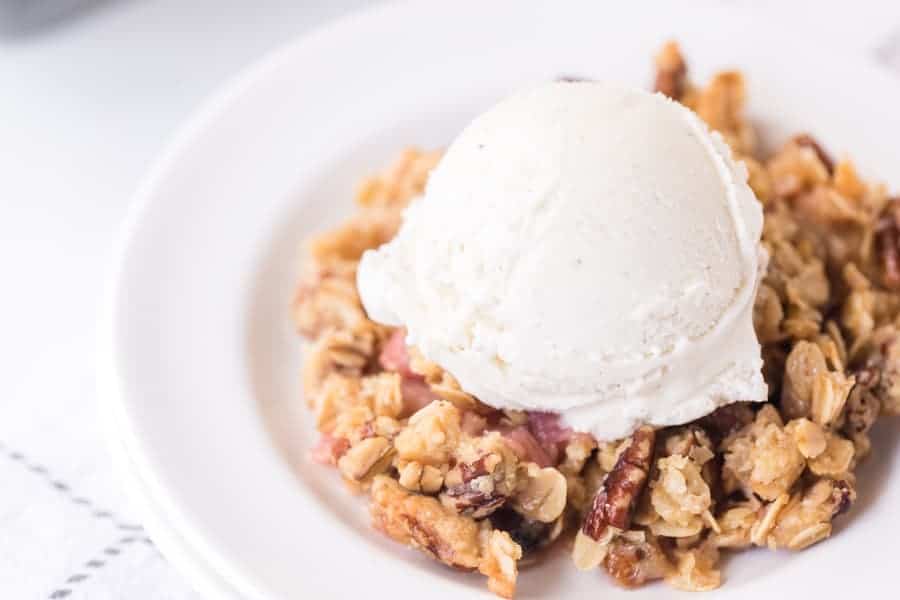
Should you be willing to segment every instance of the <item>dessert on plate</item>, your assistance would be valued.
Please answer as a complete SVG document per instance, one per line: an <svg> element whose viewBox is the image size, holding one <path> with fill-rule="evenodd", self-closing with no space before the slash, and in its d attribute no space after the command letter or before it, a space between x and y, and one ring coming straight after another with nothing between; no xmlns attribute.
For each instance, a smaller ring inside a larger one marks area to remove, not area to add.
<svg viewBox="0 0 900 600"><path fill-rule="evenodd" d="M475 119L444 152L405 151L391 169L362 183L357 210L344 224L309 241L306 263L292 308L297 328L309 341L303 368L304 391L321 436L312 458L336 467L352 490L367 492L374 527L454 568L482 572L495 594L512 597L519 567L540 560L542 550L555 542L569 545L576 568L604 570L618 583L631 588L659 578L683 590L710 590L721 585L720 554L756 546L799 550L830 537L833 519L850 509L856 497L855 466L871 452L868 432L879 416L900 413L900 216L900 199L888 197L885 187L862 180L849 160L834 161L810 135L797 135L770 156L757 152L755 131L744 114L744 82L738 71L720 72L703 88L691 84L678 46L669 42L656 57L655 94L598 82L560 81L519 92Z"/></svg>

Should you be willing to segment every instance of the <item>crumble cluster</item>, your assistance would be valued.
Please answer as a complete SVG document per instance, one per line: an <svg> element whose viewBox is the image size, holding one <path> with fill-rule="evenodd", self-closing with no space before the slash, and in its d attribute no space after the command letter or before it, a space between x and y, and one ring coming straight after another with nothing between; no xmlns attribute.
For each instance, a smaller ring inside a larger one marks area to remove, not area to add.
<svg viewBox="0 0 900 600"><path fill-rule="evenodd" d="M833 519L849 509L856 498L854 469L872 450L868 431L881 415L900 414L900 198L890 198L883 186L861 180L850 160L835 161L810 135L797 135L768 157L757 154L757 135L744 114L745 84L739 71L719 72L702 88L692 84L678 46L669 42L657 56L655 88L690 107L727 141L748 168L750 184L765 209L763 244L771 257L755 303L754 325L762 346L770 403L735 403L690 424L656 430L644 427L626 440L597 443L591 436L566 429L552 414L492 410L461 388L453 376L405 345L403 332L368 320L355 287L356 266L363 251L388 241L397 232L403 208L420 194L441 153L406 150L389 170L364 182L357 196L358 211L341 226L311 239L292 310L297 329L309 341L303 371L304 392L321 435L312 458L337 468L352 490L368 493L375 528L453 568L481 572L496 595L513 597L519 567L539 559L542 549L562 537L571 541L573 560L578 569L603 569L622 586L635 587L658 578L681 590L711 590L721 585L720 553L755 547L802 549L830 537Z"/></svg>

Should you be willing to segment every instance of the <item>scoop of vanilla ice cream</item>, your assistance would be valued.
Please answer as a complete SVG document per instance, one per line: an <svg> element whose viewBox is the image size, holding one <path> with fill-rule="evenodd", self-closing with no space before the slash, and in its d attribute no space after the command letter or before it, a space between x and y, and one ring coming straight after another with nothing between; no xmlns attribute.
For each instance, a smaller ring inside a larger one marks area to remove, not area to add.
<svg viewBox="0 0 900 600"><path fill-rule="evenodd" d="M493 407L556 412L572 427L604 439L622 438L643 422L659 426L688 422L732 401L763 401L768 391L761 375L761 350L752 326L752 307L761 269L762 210L748 185L745 166L732 159L728 147L689 110L659 94L598 83L557 83L537 87L510 97L474 120L455 140L430 178L424 196L410 205L396 239L362 256L357 283L367 313L376 321L408 328L408 342L456 377L463 388Z"/></svg>

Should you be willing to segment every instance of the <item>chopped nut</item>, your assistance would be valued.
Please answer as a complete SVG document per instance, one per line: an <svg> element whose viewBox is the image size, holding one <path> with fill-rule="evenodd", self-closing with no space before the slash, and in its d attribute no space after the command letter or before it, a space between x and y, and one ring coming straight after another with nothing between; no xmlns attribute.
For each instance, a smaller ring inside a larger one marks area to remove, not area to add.
<svg viewBox="0 0 900 600"><path fill-rule="evenodd" d="M444 479L445 489L441 496L442 503L462 514L470 515L476 518L483 518L504 505L517 488L517 470L518 460L499 434L495 432L476 438L464 438L455 452L456 466L449 470Z"/></svg>
<svg viewBox="0 0 900 600"><path fill-rule="evenodd" d="M492 479L488 476L483 476L463 485L449 487L440 495L441 503L460 514L464 514L479 519L488 516L505 504L508 497L495 491Z"/></svg>

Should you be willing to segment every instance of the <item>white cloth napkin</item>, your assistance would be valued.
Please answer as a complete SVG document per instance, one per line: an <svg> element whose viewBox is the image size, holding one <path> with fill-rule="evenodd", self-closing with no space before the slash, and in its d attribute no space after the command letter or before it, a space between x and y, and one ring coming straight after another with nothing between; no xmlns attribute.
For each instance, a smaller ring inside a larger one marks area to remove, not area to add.
<svg viewBox="0 0 900 600"><path fill-rule="evenodd" d="M83 339L55 345L33 363L33 372L21 374L16 402L7 404L0 442L0 496L0 599L122 600L127 598L183 600L200 598L158 552L115 480L107 447L100 431L91 356L84 354L92 341Z"/></svg>

